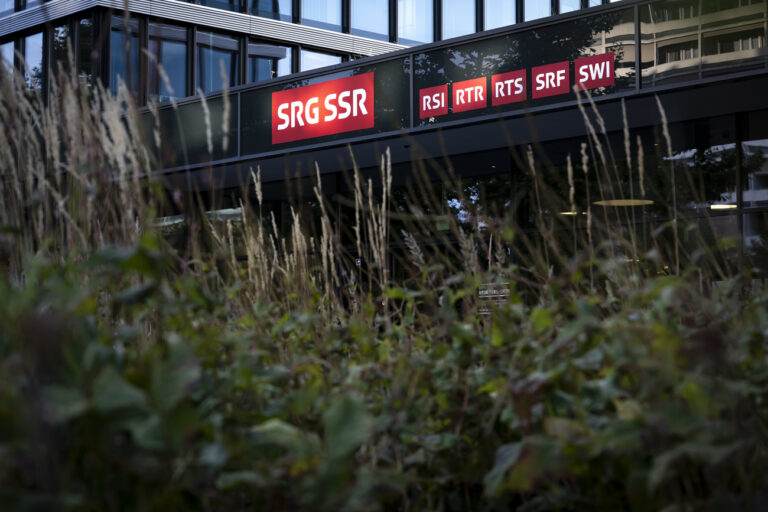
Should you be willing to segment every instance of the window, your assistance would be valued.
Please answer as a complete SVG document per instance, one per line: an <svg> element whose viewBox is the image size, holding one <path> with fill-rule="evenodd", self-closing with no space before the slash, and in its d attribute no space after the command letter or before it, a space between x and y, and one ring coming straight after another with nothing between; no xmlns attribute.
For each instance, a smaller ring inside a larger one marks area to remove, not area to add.
<svg viewBox="0 0 768 512"><path fill-rule="evenodd" d="M248 64L247 81L250 83L287 75L292 72L292 49L289 47L285 47L253 43L248 43Z"/></svg>
<svg viewBox="0 0 768 512"><path fill-rule="evenodd" d="M42 63L43 57L43 33L36 33L25 38L24 58L25 60L25 71L24 75L28 87L35 89L41 89L43 77Z"/></svg>
<svg viewBox="0 0 768 512"><path fill-rule="evenodd" d="M0 17L3 17L9 15L15 11L15 0L0 0Z"/></svg>
<svg viewBox="0 0 768 512"><path fill-rule="evenodd" d="M546 17L551 15L551 2L548 0L524 0L524 19L527 21Z"/></svg>
<svg viewBox="0 0 768 512"><path fill-rule="evenodd" d="M388 40L389 28L389 0L350 0L351 22L350 32L354 34L377 39Z"/></svg>
<svg viewBox="0 0 768 512"><path fill-rule="evenodd" d="M725 34L717 36L704 37L702 42L703 52L704 55L712 55L763 48L764 43L763 28L734 34Z"/></svg>
<svg viewBox="0 0 768 512"><path fill-rule="evenodd" d="M149 23L148 68L148 95L161 101L165 101L185 96L187 92L187 49L186 40L187 32L185 28L170 25L155 23Z"/></svg>
<svg viewBox="0 0 768 512"><path fill-rule="evenodd" d="M79 32L78 37L78 70L80 79L84 81L87 85L93 85L93 65L92 60L94 59L93 50L93 20L90 17L79 20L78 27Z"/></svg>
<svg viewBox="0 0 768 512"><path fill-rule="evenodd" d="M239 83L239 44L236 38L209 32L197 32L197 86L205 93L222 90L226 84L231 88Z"/></svg>
<svg viewBox="0 0 768 512"><path fill-rule="evenodd" d="M60 67L65 71L70 70L70 52L72 51L69 25L54 26L52 32L52 59L51 68L54 72L58 72Z"/></svg>
<svg viewBox="0 0 768 512"><path fill-rule="evenodd" d="M340 56L317 52L302 49L300 56L300 70L305 71L341 63L341 58Z"/></svg>
<svg viewBox="0 0 768 512"><path fill-rule="evenodd" d="M602 5L602 0L589 0L588 2L588 6L591 7Z"/></svg>
<svg viewBox="0 0 768 512"><path fill-rule="evenodd" d="M117 94L119 81L123 81L132 93L137 94L139 89L138 81L139 69L139 51L140 47L138 31L138 19L128 19L118 15L113 15L112 22L110 45L110 72L109 79L110 89L113 94Z"/></svg>
<svg viewBox="0 0 768 512"><path fill-rule="evenodd" d="M485 0L484 11L484 26L486 30L509 25L516 23L516 9L514 0Z"/></svg>
<svg viewBox="0 0 768 512"><path fill-rule="evenodd" d="M341 0L302 0L301 7L301 23L312 26L337 31L341 31Z"/></svg>
<svg viewBox="0 0 768 512"><path fill-rule="evenodd" d="M0 64L4 66L11 72L13 72L14 54L14 42L12 41L0 45Z"/></svg>
<svg viewBox="0 0 768 512"><path fill-rule="evenodd" d="M673 44L659 48L659 64L663 64L683 60L688 60L694 58L698 58L698 46L697 41L690 41L688 42Z"/></svg>
<svg viewBox="0 0 768 512"><path fill-rule="evenodd" d="M240 0L197 0L196 3L207 6L230 11L237 12L242 12L242 5Z"/></svg>
<svg viewBox="0 0 768 512"><path fill-rule="evenodd" d="M559 7L559 13L563 13L570 12L581 9L581 0L560 0Z"/></svg>
<svg viewBox="0 0 768 512"><path fill-rule="evenodd" d="M398 0L398 39L401 44L417 44L430 42L434 41L434 25L433 0Z"/></svg>
<svg viewBox="0 0 768 512"><path fill-rule="evenodd" d="M251 14L268 18L276 19L284 21L291 22L293 18L292 13L293 8L291 0L252 0L250 11Z"/></svg>
<svg viewBox="0 0 768 512"><path fill-rule="evenodd" d="M447 39L476 32L476 8L474 0L443 0L442 33L442 38Z"/></svg>

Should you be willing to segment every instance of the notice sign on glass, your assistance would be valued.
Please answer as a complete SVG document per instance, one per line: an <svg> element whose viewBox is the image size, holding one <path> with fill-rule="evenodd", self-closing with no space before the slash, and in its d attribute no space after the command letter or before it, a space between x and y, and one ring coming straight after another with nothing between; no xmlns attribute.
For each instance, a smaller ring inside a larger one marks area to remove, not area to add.
<svg viewBox="0 0 768 512"><path fill-rule="evenodd" d="M272 93L272 144L278 144L374 127L374 72L367 73Z"/></svg>

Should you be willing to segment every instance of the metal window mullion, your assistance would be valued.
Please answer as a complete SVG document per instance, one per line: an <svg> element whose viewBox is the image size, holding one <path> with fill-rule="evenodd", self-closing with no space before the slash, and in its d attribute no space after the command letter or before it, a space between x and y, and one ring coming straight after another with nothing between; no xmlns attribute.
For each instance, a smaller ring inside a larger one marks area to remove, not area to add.
<svg viewBox="0 0 768 512"><path fill-rule="evenodd" d="M398 33L397 35L398 23L398 0L389 0L389 41L393 43L397 41Z"/></svg>
<svg viewBox="0 0 768 512"><path fill-rule="evenodd" d="M335 0L337 1L341 1L341 33L350 33L351 27L351 0Z"/></svg>
<svg viewBox="0 0 768 512"><path fill-rule="evenodd" d="M484 0L476 0L476 32L482 32L484 29Z"/></svg>
<svg viewBox="0 0 768 512"><path fill-rule="evenodd" d="M442 0L433 0L433 27L434 35L433 37L434 41L442 41Z"/></svg>
<svg viewBox="0 0 768 512"><path fill-rule="evenodd" d="M239 65L240 69L238 84L242 85L248 83L247 78L248 47L248 40L247 36L243 35L239 39L240 46L238 60Z"/></svg>
<svg viewBox="0 0 768 512"><path fill-rule="evenodd" d="M196 94L197 88L197 54L199 50L197 43L197 27L193 25L192 27L188 28L187 33L187 87L186 96L192 96Z"/></svg>

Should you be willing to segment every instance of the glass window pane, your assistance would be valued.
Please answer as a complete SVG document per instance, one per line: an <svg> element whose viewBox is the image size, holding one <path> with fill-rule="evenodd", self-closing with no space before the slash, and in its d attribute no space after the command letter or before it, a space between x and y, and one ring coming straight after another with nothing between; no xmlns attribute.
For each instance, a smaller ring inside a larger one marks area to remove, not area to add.
<svg viewBox="0 0 768 512"><path fill-rule="evenodd" d="M71 40L69 36L69 25L61 25L53 28L52 35L52 61L51 69L56 72L58 72L60 66L65 71L69 69L71 46Z"/></svg>
<svg viewBox="0 0 768 512"><path fill-rule="evenodd" d="M292 21L292 0L252 0L251 4L250 13L259 16L290 22Z"/></svg>
<svg viewBox="0 0 768 512"><path fill-rule="evenodd" d="M241 12L241 4L240 0L196 0L198 4L225 10L237 12Z"/></svg>
<svg viewBox="0 0 768 512"><path fill-rule="evenodd" d="M78 50L78 68L80 77L86 84L91 85L93 82L92 68L93 70L92 59L95 57L92 55L93 45L93 24L91 18L84 18L79 21Z"/></svg>
<svg viewBox="0 0 768 512"><path fill-rule="evenodd" d="M13 72L14 52L14 44L12 41L7 43L0 45L0 64L4 65L9 71Z"/></svg>
<svg viewBox="0 0 768 512"><path fill-rule="evenodd" d="M398 0L398 41L403 44L417 44L430 42L434 41L433 12L433 0Z"/></svg>
<svg viewBox="0 0 768 512"><path fill-rule="evenodd" d="M199 32L197 36L197 44L198 48L197 85L203 92L207 93L223 89L225 84L232 87L238 84L239 78L239 50L239 45L237 39L209 32ZM222 65L224 74L222 77Z"/></svg>
<svg viewBox="0 0 768 512"><path fill-rule="evenodd" d="M549 16L551 15L551 4L550 0L524 0L524 17L526 21L537 19Z"/></svg>
<svg viewBox="0 0 768 512"><path fill-rule="evenodd" d="M484 26L486 30L509 25L516 23L515 0L485 0L484 17Z"/></svg>
<svg viewBox="0 0 768 512"><path fill-rule="evenodd" d="M187 60L186 29L170 25L151 23L149 27L149 45L148 88L149 96L162 101L183 97L187 94Z"/></svg>
<svg viewBox="0 0 768 512"><path fill-rule="evenodd" d="M351 0L350 4L351 16L351 33L358 35L379 39L387 40L389 32L389 0Z"/></svg>
<svg viewBox="0 0 768 512"><path fill-rule="evenodd" d="M581 0L560 0L559 7L559 12L564 13L573 11L581 9Z"/></svg>
<svg viewBox="0 0 768 512"><path fill-rule="evenodd" d="M305 71L341 63L341 56L334 55L323 53L310 51L302 49L300 56L301 71Z"/></svg>
<svg viewBox="0 0 768 512"><path fill-rule="evenodd" d="M341 31L341 0L302 0L301 9L301 23L304 24L330 30Z"/></svg>
<svg viewBox="0 0 768 512"><path fill-rule="evenodd" d="M602 5L602 0L589 0L588 6L591 7Z"/></svg>
<svg viewBox="0 0 768 512"><path fill-rule="evenodd" d="M0 17L8 15L14 12L15 8L15 0L0 0Z"/></svg>
<svg viewBox="0 0 768 512"><path fill-rule="evenodd" d="M292 49L286 46L286 56L278 60L277 65L277 76L279 77L288 75L293 72L292 65Z"/></svg>
<svg viewBox="0 0 768 512"><path fill-rule="evenodd" d="M476 8L474 0L443 0L442 33L442 38L447 39L476 32Z"/></svg>
<svg viewBox="0 0 768 512"><path fill-rule="evenodd" d="M25 38L25 79L29 87L39 89L42 85L42 65L43 37L43 33L36 33Z"/></svg>
<svg viewBox="0 0 768 512"><path fill-rule="evenodd" d="M285 47L263 44L249 43L248 48L248 68L247 81L250 83L258 81L270 79L277 76L283 76L291 73L292 53L290 47Z"/></svg>
<svg viewBox="0 0 768 512"><path fill-rule="evenodd" d="M123 81L135 95L138 91L139 56L138 20L131 20L126 25L126 19L121 16L114 15L112 19L112 26L110 46L110 74L109 83L112 94L117 94L119 80Z"/></svg>

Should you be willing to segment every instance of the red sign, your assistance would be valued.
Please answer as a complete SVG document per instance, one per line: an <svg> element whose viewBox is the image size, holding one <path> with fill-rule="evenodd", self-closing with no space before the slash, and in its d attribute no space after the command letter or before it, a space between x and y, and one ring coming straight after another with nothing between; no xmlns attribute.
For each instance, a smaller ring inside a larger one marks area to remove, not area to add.
<svg viewBox="0 0 768 512"><path fill-rule="evenodd" d="M272 93L272 143L276 144L374 127L374 72L368 73L278 92Z"/></svg>
<svg viewBox="0 0 768 512"><path fill-rule="evenodd" d="M526 70L519 70L492 76L492 106L498 106L518 102L526 99Z"/></svg>
<svg viewBox="0 0 768 512"><path fill-rule="evenodd" d="M606 53L588 57L580 58L575 60L575 67L576 83L583 89L592 89L602 87L611 86L615 84L614 61L614 53Z"/></svg>
<svg viewBox="0 0 768 512"><path fill-rule="evenodd" d="M448 113L448 104L447 97L448 85L442 85L419 90L419 113L421 119L445 115Z"/></svg>
<svg viewBox="0 0 768 512"><path fill-rule="evenodd" d="M541 66L532 68L532 82L533 90L532 95L533 99L568 93L570 91L569 60L563 62Z"/></svg>
<svg viewBox="0 0 768 512"><path fill-rule="evenodd" d="M481 77L456 83L452 84L453 96L453 112L456 113L485 108L487 105L487 77Z"/></svg>

